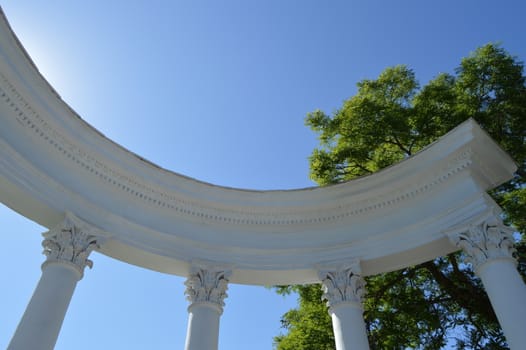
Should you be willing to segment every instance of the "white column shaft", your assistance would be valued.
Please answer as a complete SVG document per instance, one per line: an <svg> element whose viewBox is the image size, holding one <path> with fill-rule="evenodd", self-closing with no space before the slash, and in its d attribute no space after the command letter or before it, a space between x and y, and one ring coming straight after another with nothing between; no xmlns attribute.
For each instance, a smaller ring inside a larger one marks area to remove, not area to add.
<svg viewBox="0 0 526 350"><path fill-rule="evenodd" d="M219 327L220 317L223 311L224 300L227 296L228 281L231 271L220 267L215 263L207 264L201 262L192 264L189 278L185 281L186 288L185 293L189 302L191 303L188 309L189 317L186 342L185 347L186 350L218 350Z"/></svg>
<svg viewBox="0 0 526 350"><path fill-rule="evenodd" d="M493 259L487 261L477 269L477 273L481 279L502 328L510 349L514 350L523 349L526 343L526 332L524 320L526 313L526 286L516 268L514 261L510 259Z"/></svg>
<svg viewBox="0 0 526 350"><path fill-rule="evenodd" d="M68 307L77 283L81 276L76 268L60 263L49 263L43 268L42 275L8 348L8 350L25 350L29 349L52 350L54 347Z"/></svg>
<svg viewBox="0 0 526 350"><path fill-rule="evenodd" d="M217 350L218 346L220 315L219 311L215 306L205 303L200 304L194 304L189 309L189 316L186 341L185 350Z"/></svg>
<svg viewBox="0 0 526 350"><path fill-rule="evenodd" d="M368 350L369 346L368 341L365 324L363 317L363 312L360 305L353 305L351 302L346 304L340 304L335 307L331 308L331 314L336 346L336 350Z"/></svg>
<svg viewBox="0 0 526 350"><path fill-rule="evenodd" d="M365 292L365 281L361 275L361 269L359 260L355 259L344 263L340 263L339 266L328 266L318 271L324 293L322 298L326 300L332 320L336 349L339 350L368 350L369 348L365 324L363 317L362 299Z"/></svg>
<svg viewBox="0 0 526 350"><path fill-rule="evenodd" d="M472 225L465 231L452 234L448 237L456 246L462 248L466 256L466 261L471 263L475 272L481 279L506 338L508 344L512 350L524 349L526 342L526 332L524 318L526 314L526 286L516 268L516 262L513 256L514 250L514 244L513 229L504 225L499 215L493 215L477 225Z"/></svg>

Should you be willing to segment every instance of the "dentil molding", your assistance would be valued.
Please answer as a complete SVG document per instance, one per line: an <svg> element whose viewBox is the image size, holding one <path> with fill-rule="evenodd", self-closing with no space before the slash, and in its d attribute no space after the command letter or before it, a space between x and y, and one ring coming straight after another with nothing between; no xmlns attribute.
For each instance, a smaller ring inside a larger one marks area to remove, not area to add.
<svg viewBox="0 0 526 350"><path fill-rule="evenodd" d="M368 198L360 202L344 203L324 207L320 213L320 208L309 209L308 206L293 208L251 207L242 206L225 208L218 203L209 202L205 203L158 186L145 180L140 180L135 176L100 158L60 132L49 123L36 110L18 91L5 75L0 73L0 98L11 107L18 122L36 137L40 138L48 146L55 150L56 154L85 174L112 187L123 195L152 207L173 211L179 215L188 216L202 220L229 224L256 225L290 225L324 223L339 220L347 217L370 213L387 207L400 205L416 196L426 193L455 174L470 166L471 162L472 150L468 148L446 163L439 171L435 171L433 175L418 183L414 183L410 188L385 194L380 198ZM201 186L212 186L204 183Z"/></svg>

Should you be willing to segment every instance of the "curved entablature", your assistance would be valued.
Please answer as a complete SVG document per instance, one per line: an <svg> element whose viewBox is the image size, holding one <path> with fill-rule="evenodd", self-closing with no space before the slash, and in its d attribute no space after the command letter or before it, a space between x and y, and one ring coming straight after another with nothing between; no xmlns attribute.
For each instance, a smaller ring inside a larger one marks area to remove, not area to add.
<svg viewBox="0 0 526 350"><path fill-rule="evenodd" d="M316 265L359 258L365 275L396 269L427 260L456 250L443 234L449 229L472 223L497 207L484 192L511 178L516 168L512 160L470 119L416 155L375 174L337 185L296 190L256 191L228 188L201 182L158 167L111 141L80 118L58 95L40 74L8 26L4 17L0 27L0 200L25 216L47 227L54 227L67 213L108 236L99 252L134 264L169 273L185 275L192 260L205 260L234 267L230 281L255 284L303 283L317 280Z"/></svg>

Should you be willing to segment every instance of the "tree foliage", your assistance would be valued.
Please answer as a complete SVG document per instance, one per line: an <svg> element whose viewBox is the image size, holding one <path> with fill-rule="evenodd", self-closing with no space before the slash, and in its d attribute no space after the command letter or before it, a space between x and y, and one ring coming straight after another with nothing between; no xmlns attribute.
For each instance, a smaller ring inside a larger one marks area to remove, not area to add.
<svg viewBox="0 0 526 350"><path fill-rule="evenodd" d="M288 329L288 334L275 337L274 340L280 350L295 350L299 349L308 350L335 350L334 336L332 332L331 318L328 313L326 308L325 303L321 302L322 292L321 288L313 288L310 286L295 285L297 286L284 286L278 287L278 293L283 294L297 293L299 297L299 308L288 311L281 319L282 327Z"/></svg>
<svg viewBox="0 0 526 350"><path fill-rule="evenodd" d="M454 74L440 74L421 88L412 69L402 65L388 68L375 80L364 80L358 83L358 91L331 116L319 110L307 114L306 125L319 135L320 147L314 150L310 158L311 178L321 185L329 185L372 173L410 156L469 118L473 118L514 158L519 168L514 179L494 190L491 195L503 207L506 221L516 227L520 238L516 245L520 272L526 277L526 246L523 234L526 230L526 89L523 64L498 45L489 44L479 48L461 61ZM368 277L364 313L371 349L440 349L454 336L458 349L507 349L506 343L488 298L470 266L462 263L461 252L394 272ZM276 349L334 349L330 317L316 315L318 311L326 314L326 308L320 298L319 285L305 286L281 287L278 292L296 291L299 295L299 307L286 313L282 319L282 326L289 332L275 338Z"/></svg>

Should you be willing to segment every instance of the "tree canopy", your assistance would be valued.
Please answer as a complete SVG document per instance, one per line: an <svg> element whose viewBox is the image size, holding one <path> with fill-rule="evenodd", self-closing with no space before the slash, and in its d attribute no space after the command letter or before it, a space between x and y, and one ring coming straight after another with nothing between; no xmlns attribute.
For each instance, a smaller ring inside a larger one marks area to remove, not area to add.
<svg viewBox="0 0 526 350"><path fill-rule="evenodd" d="M319 137L320 144L310 157L311 178L321 185L329 185L372 173L412 155L467 119L474 118L501 146L517 163L519 168L514 179L492 191L491 195L504 210L504 219L517 229L517 256L522 277L526 277L526 242L523 234L526 230L526 88L523 64L498 45L489 44L479 48L463 59L454 74L441 73L421 88L412 69L403 65L387 68L374 80L363 80L357 84L357 93L343 103L342 107L331 115L319 110L307 114L306 123ZM450 338L455 340L458 349L507 349L507 345L488 298L480 282L469 265L462 263L462 252L397 271L367 277L367 292L364 304L364 313L371 349L439 349L444 347ZM286 313L281 321L286 333L275 337L275 348L279 350L296 349L335 349L330 319L323 301L319 285L278 287L278 293L298 292L299 306Z"/></svg>

